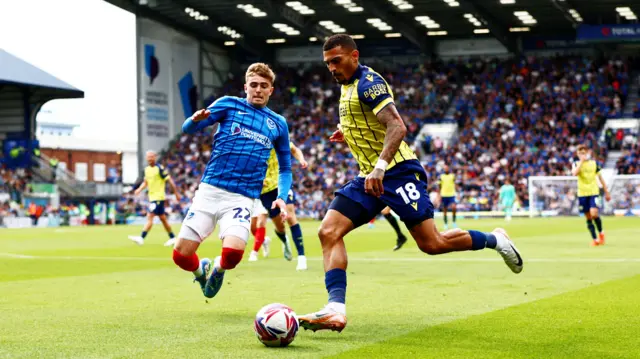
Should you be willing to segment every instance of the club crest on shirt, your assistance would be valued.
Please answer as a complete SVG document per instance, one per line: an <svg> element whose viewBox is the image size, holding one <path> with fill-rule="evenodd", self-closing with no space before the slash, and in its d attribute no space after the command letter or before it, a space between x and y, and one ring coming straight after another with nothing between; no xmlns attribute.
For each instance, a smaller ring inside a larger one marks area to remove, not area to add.
<svg viewBox="0 0 640 359"><path fill-rule="evenodd" d="M276 125L275 121L271 120L273 119L267 118L267 125L269 129L276 129Z"/></svg>

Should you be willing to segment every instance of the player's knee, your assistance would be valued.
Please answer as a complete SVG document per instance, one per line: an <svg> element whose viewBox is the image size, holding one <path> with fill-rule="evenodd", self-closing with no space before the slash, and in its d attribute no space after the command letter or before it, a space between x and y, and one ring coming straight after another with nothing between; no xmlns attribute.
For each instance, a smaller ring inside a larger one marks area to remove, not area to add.
<svg viewBox="0 0 640 359"><path fill-rule="evenodd" d="M331 226L330 226L323 224L320 228L318 232L318 233L322 246L330 246L337 242L340 238L337 231Z"/></svg>
<svg viewBox="0 0 640 359"><path fill-rule="evenodd" d="M175 259L176 253L180 255L185 257L193 255L195 253L195 249L192 244L191 241L185 240L180 238L176 243L174 247L174 261Z"/></svg>

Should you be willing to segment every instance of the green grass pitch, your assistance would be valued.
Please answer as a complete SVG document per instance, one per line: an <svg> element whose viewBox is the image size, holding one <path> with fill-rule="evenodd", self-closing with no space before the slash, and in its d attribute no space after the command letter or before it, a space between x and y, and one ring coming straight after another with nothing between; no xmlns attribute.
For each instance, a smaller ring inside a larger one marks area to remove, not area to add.
<svg viewBox="0 0 640 359"><path fill-rule="evenodd" d="M348 326L342 333L301 331L289 348L266 348L256 339L251 325L255 314L263 305L278 301L289 305L299 314L317 310L326 302L320 247L316 234L319 222L302 222L310 270L296 273L294 263L283 260L280 243L273 241L272 257L251 263L244 261L227 275L219 296L206 302L190 273L182 272L171 261L171 250L162 246L167 237L161 226L156 225L141 248L129 241L126 235L139 233L140 227L116 226L112 227L0 230L0 358L316 358L320 357L363 358L640 358L640 218L603 218L608 245L591 249L584 219L576 218L517 219L507 224L497 219L460 221L460 227L487 230L503 225L520 248L525 261L524 272L515 276L492 250L429 257L420 253L412 241L398 252L391 251L395 241L391 227L383 220L377 221L374 229L361 228L346 238L350 259L347 294ZM198 255L213 258L220 252L220 242L211 236L201 248Z"/></svg>

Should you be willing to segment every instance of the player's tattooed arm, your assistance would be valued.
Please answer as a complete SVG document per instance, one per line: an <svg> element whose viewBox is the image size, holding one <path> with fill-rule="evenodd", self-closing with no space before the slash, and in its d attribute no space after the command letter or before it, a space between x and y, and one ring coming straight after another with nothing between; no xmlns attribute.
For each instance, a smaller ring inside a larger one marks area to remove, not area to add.
<svg viewBox="0 0 640 359"><path fill-rule="evenodd" d="M406 134L407 130L403 121L394 104L390 103L381 110L377 115L378 120L386 127L386 133L382 152L380 158L388 163L392 161L402 142Z"/></svg>

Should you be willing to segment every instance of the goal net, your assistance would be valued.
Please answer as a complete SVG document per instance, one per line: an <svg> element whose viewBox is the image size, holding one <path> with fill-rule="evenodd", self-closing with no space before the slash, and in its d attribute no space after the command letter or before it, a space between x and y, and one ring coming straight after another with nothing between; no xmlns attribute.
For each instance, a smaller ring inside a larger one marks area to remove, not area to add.
<svg viewBox="0 0 640 359"><path fill-rule="evenodd" d="M579 214L579 208L577 192L577 179L572 176L533 176L528 178L528 186L530 210L530 216L566 216ZM613 175L607 183L611 196L611 201L606 201L602 190L596 202L600 208L601 213L608 215L640 215L640 175Z"/></svg>

